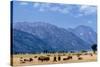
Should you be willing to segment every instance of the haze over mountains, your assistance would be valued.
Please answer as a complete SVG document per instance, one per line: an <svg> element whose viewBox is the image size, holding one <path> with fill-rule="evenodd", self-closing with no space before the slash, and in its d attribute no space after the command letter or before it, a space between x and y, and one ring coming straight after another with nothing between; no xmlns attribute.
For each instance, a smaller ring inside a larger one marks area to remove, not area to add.
<svg viewBox="0 0 100 67"><path fill-rule="evenodd" d="M68 30L72 32L83 40L92 45L94 42L94 44L97 43L97 33L91 28L87 26L81 25L73 29L69 28L71 29Z"/></svg>
<svg viewBox="0 0 100 67"><path fill-rule="evenodd" d="M38 53L45 51L45 50L51 52L67 51L74 51L89 50L91 49L91 45L95 43L96 43L97 39L96 41L96 36L97 36L96 32L93 31L90 27L84 26L83 25L78 27L74 29L68 29L60 28L54 25L48 23L40 22L28 23L30 22L20 22L16 23L13 23L13 53L35 53L40 52Z"/></svg>

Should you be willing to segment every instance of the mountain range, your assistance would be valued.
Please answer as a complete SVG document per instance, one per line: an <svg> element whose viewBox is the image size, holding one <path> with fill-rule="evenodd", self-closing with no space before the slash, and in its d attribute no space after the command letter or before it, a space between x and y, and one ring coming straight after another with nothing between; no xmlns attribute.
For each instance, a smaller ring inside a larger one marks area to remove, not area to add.
<svg viewBox="0 0 100 67"><path fill-rule="evenodd" d="M74 29L70 28L68 30L73 33L77 36L79 37L86 42L92 45L96 43L97 43L97 34L93 29L89 27L84 25L81 25L75 28Z"/></svg>
<svg viewBox="0 0 100 67"><path fill-rule="evenodd" d="M84 26L78 26L77 28L73 29L69 28L71 29L67 29L61 28L51 24L43 22L36 22L30 23L32 22L28 23L30 22L16 22L18 23L13 23L13 27L12 32L13 32L13 36L12 41L13 39L13 44L12 49L13 47L13 53L38 53L38 52L40 53L45 51L52 52L67 51L76 51L87 50L91 50L91 44L97 43L96 42L96 32L93 31L90 27ZM87 32L91 34L86 34ZM85 36L80 36L83 35ZM84 35L85 34L87 35Z"/></svg>

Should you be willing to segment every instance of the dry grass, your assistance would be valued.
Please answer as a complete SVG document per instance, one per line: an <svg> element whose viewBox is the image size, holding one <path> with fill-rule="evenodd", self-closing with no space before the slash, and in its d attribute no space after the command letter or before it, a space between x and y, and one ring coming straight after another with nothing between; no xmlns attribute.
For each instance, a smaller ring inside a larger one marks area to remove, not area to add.
<svg viewBox="0 0 100 67"><path fill-rule="evenodd" d="M13 55L13 60L11 57L13 66L27 65L35 65L39 64L37 65L44 64L50 64L63 63L70 63L83 62L90 62L98 60L97 59L97 55L92 53L92 57L89 52L87 55L84 53L55 53L53 54L21 54ZM50 58L50 60L48 61L44 61L42 62L38 60L38 56L39 58L41 56L45 56ZM30 62L21 63L20 58L23 57L23 59L27 59L32 58L33 60L34 61ZM60 54L61 59L59 62L57 58L57 62L52 61L54 60L54 56L58 57ZM63 60L63 58L67 58L69 55L72 56L72 59L67 60ZM83 59L80 60L77 58L81 57ZM81 54L79 57L76 55Z"/></svg>

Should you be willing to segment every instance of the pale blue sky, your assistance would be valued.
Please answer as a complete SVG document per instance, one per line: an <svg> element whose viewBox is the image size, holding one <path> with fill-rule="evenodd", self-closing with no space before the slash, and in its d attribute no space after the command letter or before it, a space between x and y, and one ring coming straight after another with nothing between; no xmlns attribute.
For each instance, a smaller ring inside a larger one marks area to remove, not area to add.
<svg viewBox="0 0 100 67"><path fill-rule="evenodd" d="M13 23L20 22L36 22L40 21L41 22L45 22L55 25L59 27L66 28L66 29L70 27L73 28L80 25L84 25L89 26L95 30L96 32L97 20L97 10L96 6L88 5L80 5L64 4L48 3L32 2L18 1L14 1L13 4Z"/></svg>

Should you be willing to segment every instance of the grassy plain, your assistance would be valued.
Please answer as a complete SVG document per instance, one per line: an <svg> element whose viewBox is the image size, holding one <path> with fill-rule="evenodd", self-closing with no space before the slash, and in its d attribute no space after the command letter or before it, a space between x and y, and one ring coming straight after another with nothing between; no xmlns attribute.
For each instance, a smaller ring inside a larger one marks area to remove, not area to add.
<svg viewBox="0 0 100 67"><path fill-rule="evenodd" d="M30 65L36 65L39 64L37 65L44 64L50 64L63 63L71 63L84 62L88 62L97 61L97 54L95 54L91 52L85 53L80 53L82 52L78 53L48 53L34 54L20 54L12 55L11 61L11 65L16 66ZM37 59L41 56L48 57L50 58L49 61L43 61L43 62ZM29 61L25 61L24 63L21 62L25 60L23 59L29 59L30 58L34 59L30 62ZM69 57L67 56L72 56L72 59L64 60L62 59ZM59 55L61 57L60 62L58 59ZM55 63L54 58L55 56L57 60ZM79 59L80 58L82 59Z"/></svg>

